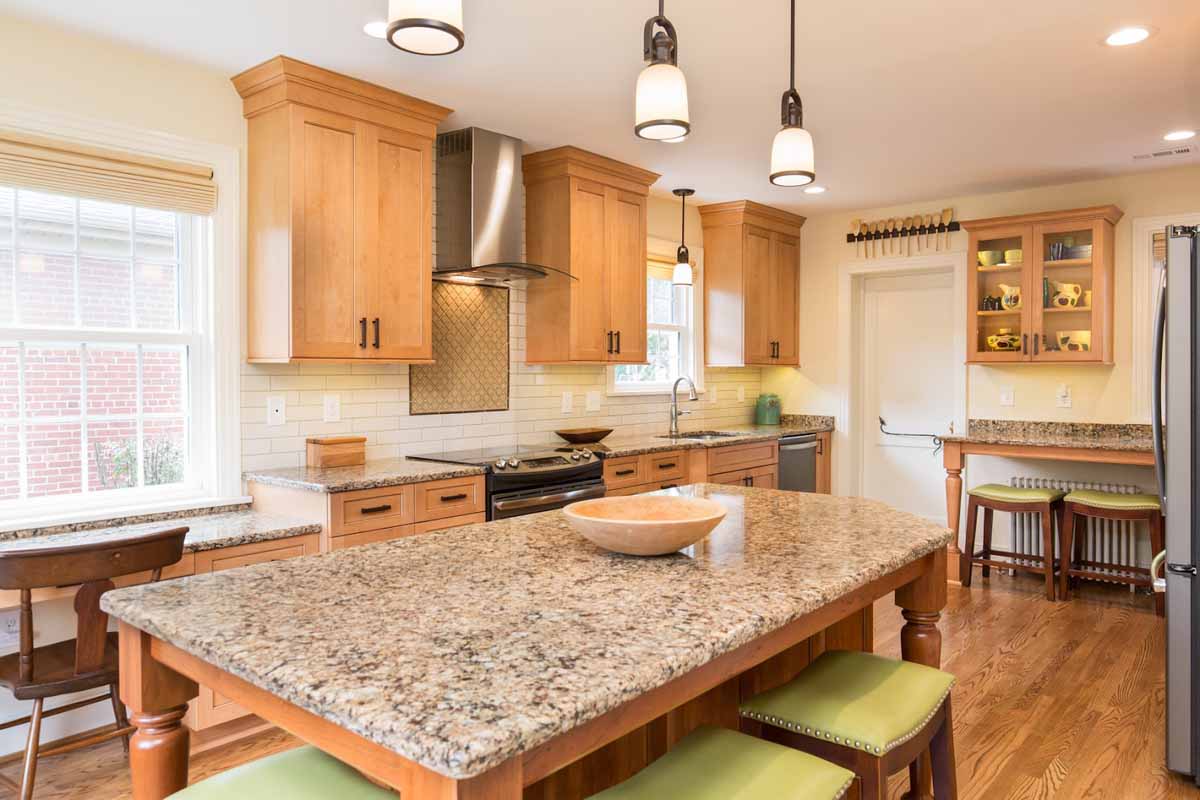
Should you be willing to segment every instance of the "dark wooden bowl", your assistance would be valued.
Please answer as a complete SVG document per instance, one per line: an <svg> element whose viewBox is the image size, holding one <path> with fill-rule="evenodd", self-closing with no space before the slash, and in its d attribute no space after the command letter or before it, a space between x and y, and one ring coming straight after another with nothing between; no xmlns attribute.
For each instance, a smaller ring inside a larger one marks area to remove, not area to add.
<svg viewBox="0 0 1200 800"><path fill-rule="evenodd" d="M595 443L600 441L607 436L612 433L613 429L595 428L580 428L578 429L568 429L555 431L556 434L570 443L575 444L586 444Z"/></svg>

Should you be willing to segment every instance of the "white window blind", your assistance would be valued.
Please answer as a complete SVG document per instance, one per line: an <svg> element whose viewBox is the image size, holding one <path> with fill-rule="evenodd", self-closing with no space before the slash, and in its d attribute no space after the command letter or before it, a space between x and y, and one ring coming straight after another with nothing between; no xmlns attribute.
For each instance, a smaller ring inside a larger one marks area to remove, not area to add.
<svg viewBox="0 0 1200 800"><path fill-rule="evenodd" d="M207 216L215 211L217 192L210 167L95 148L12 132L0 131L0 184L38 190L53 194L87 198L132 206Z"/></svg>

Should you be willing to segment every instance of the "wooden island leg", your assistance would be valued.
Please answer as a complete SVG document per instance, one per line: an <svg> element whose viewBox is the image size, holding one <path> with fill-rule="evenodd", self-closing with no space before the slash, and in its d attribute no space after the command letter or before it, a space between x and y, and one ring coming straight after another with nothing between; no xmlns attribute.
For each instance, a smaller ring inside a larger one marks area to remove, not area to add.
<svg viewBox="0 0 1200 800"><path fill-rule="evenodd" d="M895 602L902 610L902 615L906 622L901 631L902 659L934 667L940 667L942 637L937 625L947 599L947 549L942 549L928 556L929 566L917 579L896 591ZM919 788L906 794L907 800L932 800L932 772L929 754L925 752L910 769L910 785Z"/></svg>
<svg viewBox="0 0 1200 800"><path fill-rule="evenodd" d="M120 696L132 713L131 720L136 729L130 743L130 765L134 800L161 800L188 786L189 731L182 724L189 700L198 694L198 684L155 661L150 652L151 636L123 622L119 629L120 655Z"/></svg>
<svg viewBox="0 0 1200 800"><path fill-rule="evenodd" d="M963 481L961 475L965 462L960 442L949 442L944 444L943 457L944 467L947 473L946 490L947 525L954 534L949 546L947 569L950 582L960 583L960 562L961 552L958 545Z"/></svg>

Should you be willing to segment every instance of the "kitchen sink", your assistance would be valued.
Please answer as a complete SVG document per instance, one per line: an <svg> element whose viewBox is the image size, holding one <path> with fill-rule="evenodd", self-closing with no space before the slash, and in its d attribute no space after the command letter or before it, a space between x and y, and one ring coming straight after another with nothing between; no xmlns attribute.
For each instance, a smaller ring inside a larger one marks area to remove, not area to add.
<svg viewBox="0 0 1200 800"><path fill-rule="evenodd" d="M702 440L735 437L742 435L737 433L714 431L694 431L690 432L683 432L676 436L666 435L655 437L666 439L683 439Z"/></svg>

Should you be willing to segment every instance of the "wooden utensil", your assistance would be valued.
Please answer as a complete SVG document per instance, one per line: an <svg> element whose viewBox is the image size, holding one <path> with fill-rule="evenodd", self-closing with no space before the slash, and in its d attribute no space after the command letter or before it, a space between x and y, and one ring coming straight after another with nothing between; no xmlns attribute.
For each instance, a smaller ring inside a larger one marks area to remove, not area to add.
<svg viewBox="0 0 1200 800"><path fill-rule="evenodd" d="M950 235L949 224L953 221L954 211L952 208L946 208L942 210L942 220L947 229L944 234L944 243L945 249L949 250L950 240Z"/></svg>
<svg viewBox="0 0 1200 800"><path fill-rule="evenodd" d="M929 248L929 233L932 227L933 219L931 214L924 215L924 225L926 229L924 246L926 250Z"/></svg>
<svg viewBox="0 0 1200 800"><path fill-rule="evenodd" d="M906 251L907 249L906 255L912 256L912 251L911 230L913 222L913 216L907 216L903 222L903 235L905 239Z"/></svg>
<svg viewBox="0 0 1200 800"><path fill-rule="evenodd" d="M863 257L865 258L867 254L867 242L869 234L869 229L867 223L864 222L860 224L859 231L859 235L863 242Z"/></svg>
<svg viewBox="0 0 1200 800"><path fill-rule="evenodd" d="M878 231L879 222L873 222L870 224L871 244L871 257L876 258L876 235Z"/></svg>
<svg viewBox="0 0 1200 800"><path fill-rule="evenodd" d="M885 255L889 254L893 251L894 243L895 218L889 218L885 223L884 230L888 237L885 241Z"/></svg>
<svg viewBox="0 0 1200 800"><path fill-rule="evenodd" d="M859 255L859 242L858 237L861 220L859 219L855 219L850 222L850 235L855 237L856 255L856 259Z"/></svg>

